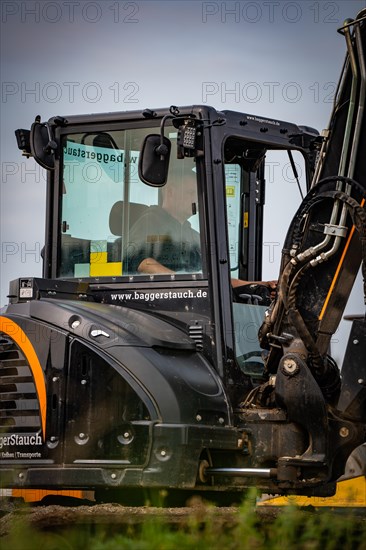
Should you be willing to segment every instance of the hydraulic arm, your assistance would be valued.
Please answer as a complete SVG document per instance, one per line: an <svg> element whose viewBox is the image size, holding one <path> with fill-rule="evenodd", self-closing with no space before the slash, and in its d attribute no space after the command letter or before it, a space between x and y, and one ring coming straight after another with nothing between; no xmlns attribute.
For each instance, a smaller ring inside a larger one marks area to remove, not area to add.
<svg viewBox="0 0 366 550"><path fill-rule="evenodd" d="M328 353L331 338L338 326L358 271L361 264L365 297L366 261L366 212L364 207L366 195L366 166L364 154L366 147L365 91L366 87L366 12L362 11L356 20L347 20L339 32L345 35L347 46L347 55L336 96L329 126L323 135L316 172L310 191L298 210L288 232L282 256L278 296L260 330L261 345L269 350L266 363L267 372L276 375L275 397L287 410L289 419L306 426L310 436L309 446L301 458L285 459L286 467L295 469L301 463L333 461L333 477L340 474L350 448L365 441L366 399L366 324L363 316L354 320L350 339L342 369L342 380L337 366ZM356 423L352 426L347 422L352 419Z"/></svg>

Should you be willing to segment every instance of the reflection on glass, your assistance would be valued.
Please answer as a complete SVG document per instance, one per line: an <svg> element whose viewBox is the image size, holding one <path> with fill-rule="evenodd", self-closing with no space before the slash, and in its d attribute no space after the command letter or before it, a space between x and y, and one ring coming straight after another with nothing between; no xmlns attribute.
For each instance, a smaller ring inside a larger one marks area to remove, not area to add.
<svg viewBox="0 0 366 550"><path fill-rule="evenodd" d="M138 173L139 152L144 138L147 134L157 132L157 129L133 129L121 131L79 133L66 136L63 149L63 181L60 277L94 277L170 273L192 274L202 272L198 210L196 169L192 159L177 160L176 155L176 134L171 132L172 151L167 185L160 189L150 187L139 180Z"/></svg>

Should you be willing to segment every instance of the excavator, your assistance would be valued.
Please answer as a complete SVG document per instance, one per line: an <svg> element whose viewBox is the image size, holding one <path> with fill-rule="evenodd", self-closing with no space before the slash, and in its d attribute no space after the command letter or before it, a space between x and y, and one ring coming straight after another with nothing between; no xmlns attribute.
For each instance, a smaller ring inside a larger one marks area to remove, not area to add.
<svg viewBox="0 0 366 550"><path fill-rule="evenodd" d="M0 313L0 466L2 490L93 491L97 500L143 503L147 495L164 494L167 504L186 501L193 494L219 503L240 500L250 485L269 495L325 498L335 494L338 479L351 471L364 481L366 428L366 324L364 314L351 315L351 330L341 369L331 355L331 344L360 268L366 297L366 158L365 90L366 86L366 10L339 28L346 41L347 51L328 128L324 132L280 120L198 105L87 115L56 116L43 123L38 115L30 130L16 130L19 148L48 171L43 277L23 276L9 283L9 303ZM283 245L276 293L262 280L264 229L268 213L276 209L277 218L285 214L288 194L278 177L269 176L280 157L295 186L302 176L307 191L289 226Z"/></svg>

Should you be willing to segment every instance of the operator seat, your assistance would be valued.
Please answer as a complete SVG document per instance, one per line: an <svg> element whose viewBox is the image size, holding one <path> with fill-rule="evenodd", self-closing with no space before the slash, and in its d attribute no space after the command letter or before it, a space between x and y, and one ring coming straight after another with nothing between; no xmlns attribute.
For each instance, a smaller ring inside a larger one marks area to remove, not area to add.
<svg viewBox="0 0 366 550"><path fill-rule="evenodd" d="M117 201L111 208L109 219L109 225L111 234L119 237L113 242L108 244L108 255L109 261L116 262L121 261L121 251L123 230L127 228L127 232L133 226L149 207L146 205L138 203L129 203L125 205L124 201ZM124 220L124 216L128 215L128 224ZM126 235L126 239L128 239L128 235Z"/></svg>
<svg viewBox="0 0 366 550"><path fill-rule="evenodd" d="M121 237L122 235L124 224L123 225L124 207L124 201L117 201L112 207L109 218L109 225L111 233L116 236ZM128 203L127 210L126 212L128 216L128 227L131 228L144 213L149 207L147 205L136 203Z"/></svg>

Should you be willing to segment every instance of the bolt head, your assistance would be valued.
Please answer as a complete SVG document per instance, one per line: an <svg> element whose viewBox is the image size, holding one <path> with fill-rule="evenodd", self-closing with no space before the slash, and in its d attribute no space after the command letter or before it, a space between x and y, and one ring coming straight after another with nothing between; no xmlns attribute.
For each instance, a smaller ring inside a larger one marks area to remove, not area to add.
<svg viewBox="0 0 366 550"><path fill-rule="evenodd" d="M344 426L340 428L339 432L340 436L344 438L348 437L349 433L349 429L346 427Z"/></svg>
<svg viewBox="0 0 366 550"><path fill-rule="evenodd" d="M292 359L285 359L283 363L283 368L288 374L292 374L295 373L298 367L297 368L297 363Z"/></svg>

